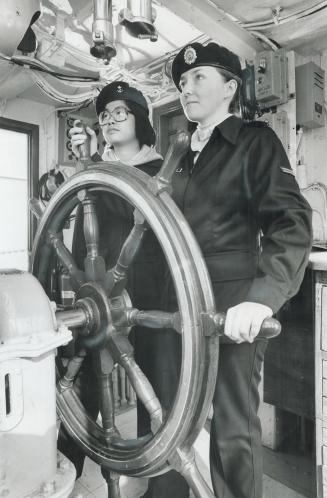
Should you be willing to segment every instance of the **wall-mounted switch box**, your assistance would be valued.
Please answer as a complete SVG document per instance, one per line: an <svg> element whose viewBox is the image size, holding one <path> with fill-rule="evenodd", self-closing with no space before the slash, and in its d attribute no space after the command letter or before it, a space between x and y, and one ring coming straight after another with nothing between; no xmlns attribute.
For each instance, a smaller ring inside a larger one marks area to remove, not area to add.
<svg viewBox="0 0 327 498"><path fill-rule="evenodd" d="M257 54L255 61L255 85L256 99L261 109L262 108L268 108L288 102L287 63L287 57L284 49L274 51L264 51Z"/></svg>
<svg viewBox="0 0 327 498"><path fill-rule="evenodd" d="M267 113L256 120L265 122L269 126L273 129L278 137L282 143L286 152L289 153L290 145L290 138L288 118L286 111L281 110L275 113Z"/></svg>
<svg viewBox="0 0 327 498"><path fill-rule="evenodd" d="M325 72L319 66L312 62L307 63L296 67L296 122L300 125L309 128L315 128L324 126L324 114L323 116L324 99Z"/></svg>

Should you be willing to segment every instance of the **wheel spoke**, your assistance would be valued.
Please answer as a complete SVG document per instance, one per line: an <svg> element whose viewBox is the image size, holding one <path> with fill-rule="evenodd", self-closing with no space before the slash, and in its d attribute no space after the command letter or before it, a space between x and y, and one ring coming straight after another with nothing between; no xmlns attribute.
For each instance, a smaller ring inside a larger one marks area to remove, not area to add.
<svg viewBox="0 0 327 498"><path fill-rule="evenodd" d="M147 223L141 213L135 209L134 212L134 225L125 242L123 245L116 264L114 268L110 269L107 273L105 281L105 287L108 294L112 297L120 295L125 287L127 279L127 272L139 249L144 235L147 229Z"/></svg>
<svg viewBox="0 0 327 498"><path fill-rule="evenodd" d="M37 270L39 280L43 287L47 286L48 273L48 269L50 264L52 250L48 243L45 243L49 233L60 233L64 227L65 221L67 217L75 208L78 203L78 198L74 196L66 202L52 217L46 231L44 233L42 240L41 249L39 257L39 261L34 261L33 266L33 274Z"/></svg>
<svg viewBox="0 0 327 498"><path fill-rule="evenodd" d="M79 353L70 359L69 359L66 371L63 377L59 380L58 387L61 392L65 390L73 387L73 383L79 372L83 362L86 355L85 350L81 350Z"/></svg>
<svg viewBox="0 0 327 498"><path fill-rule="evenodd" d="M207 483L204 479L197 466L194 449L192 448L184 448L178 447L175 451L170 458L169 461L174 468L182 475L190 487L193 492L195 498L215 498L215 496L211 490Z"/></svg>
<svg viewBox="0 0 327 498"><path fill-rule="evenodd" d="M120 365L124 368L138 398L143 404L150 416L151 422L151 428L154 435L159 429L162 423L163 418L161 405L149 381L135 361L132 355L122 355L119 361Z"/></svg>
<svg viewBox="0 0 327 498"><path fill-rule="evenodd" d="M136 309L127 309L124 318L121 318L122 322L121 323L122 326L129 327L137 325L154 329L163 329L168 328L176 330L179 333L181 333L180 315L179 312L172 313L156 310L143 311Z"/></svg>
<svg viewBox="0 0 327 498"><path fill-rule="evenodd" d="M99 407L102 419L102 426L106 435L106 439L110 440L113 438L119 438L119 432L115 425L115 411L113 390L112 373L115 365L112 356L107 348L103 348L98 352L92 354L94 368L98 383L99 401Z"/></svg>
<svg viewBox="0 0 327 498"><path fill-rule="evenodd" d="M60 262L68 272L70 277L71 283L76 292L85 281L85 276L83 272L79 270L70 252L64 244L61 237L61 234L48 232L48 239L52 247L53 247Z"/></svg>
<svg viewBox="0 0 327 498"><path fill-rule="evenodd" d="M116 473L112 471L108 471L105 467L101 467L101 472L103 476L106 481L108 490L108 497L111 498L121 498L119 483L120 476Z"/></svg>
<svg viewBox="0 0 327 498"><path fill-rule="evenodd" d="M105 274L105 263L103 258L99 254L99 226L94 201L92 197L86 190L83 190L78 193L78 197L81 202L83 207L84 219L83 228L87 254L85 260L85 272L87 280L94 281L102 281Z"/></svg>
<svg viewBox="0 0 327 498"><path fill-rule="evenodd" d="M98 377L99 397L100 411L102 419L102 426L105 430L107 432L112 435L112 433L119 435L115 425L115 419L113 387L112 378L112 374L106 375L99 375Z"/></svg>

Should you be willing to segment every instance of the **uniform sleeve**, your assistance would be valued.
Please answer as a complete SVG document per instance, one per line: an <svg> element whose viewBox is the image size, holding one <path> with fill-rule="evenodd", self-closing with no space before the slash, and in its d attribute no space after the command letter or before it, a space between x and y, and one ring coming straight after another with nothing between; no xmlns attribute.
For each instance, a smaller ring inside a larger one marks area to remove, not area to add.
<svg viewBox="0 0 327 498"><path fill-rule="evenodd" d="M285 151L281 143L273 131L269 128L257 130L257 136L249 155L251 163L249 169L252 177L250 181L252 194L253 208L256 220L262 232L258 272L248 293L247 300L264 304L272 308L274 313L290 298L296 294L301 284L308 261L312 242L311 209L307 202L301 194Z"/></svg>

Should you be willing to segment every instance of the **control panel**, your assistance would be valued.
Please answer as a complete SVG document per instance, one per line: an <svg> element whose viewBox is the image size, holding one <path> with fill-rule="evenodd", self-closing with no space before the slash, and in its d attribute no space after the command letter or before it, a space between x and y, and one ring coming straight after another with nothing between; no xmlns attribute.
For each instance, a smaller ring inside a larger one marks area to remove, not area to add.
<svg viewBox="0 0 327 498"><path fill-rule="evenodd" d="M82 120L84 124L88 126L94 130L98 137L98 148L100 155L103 148L103 137L98 123L96 118L82 116L81 114L68 112L58 112L58 164L61 166L75 166L76 159L72 151L69 131L73 126L75 120Z"/></svg>

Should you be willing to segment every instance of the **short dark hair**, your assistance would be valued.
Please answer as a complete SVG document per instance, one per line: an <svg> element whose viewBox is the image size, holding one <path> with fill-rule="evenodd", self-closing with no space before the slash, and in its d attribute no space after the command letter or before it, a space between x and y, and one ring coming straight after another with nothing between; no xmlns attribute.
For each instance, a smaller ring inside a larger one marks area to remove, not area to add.
<svg viewBox="0 0 327 498"><path fill-rule="evenodd" d="M241 84L238 78L235 78L235 75L230 72L226 70L221 68L217 68L217 70L225 80L225 82L227 82L233 79L237 82L237 87L233 97L230 103L229 104L228 112L232 113L236 113L240 112L241 105L240 98L241 100L241 95L240 88Z"/></svg>
<svg viewBox="0 0 327 498"><path fill-rule="evenodd" d="M144 145L153 146L156 142L156 136L153 128L149 120L149 118L145 110L141 106L134 102L126 100L126 104L129 108L135 118L135 125L136 137L141 147Z"/></svg>

